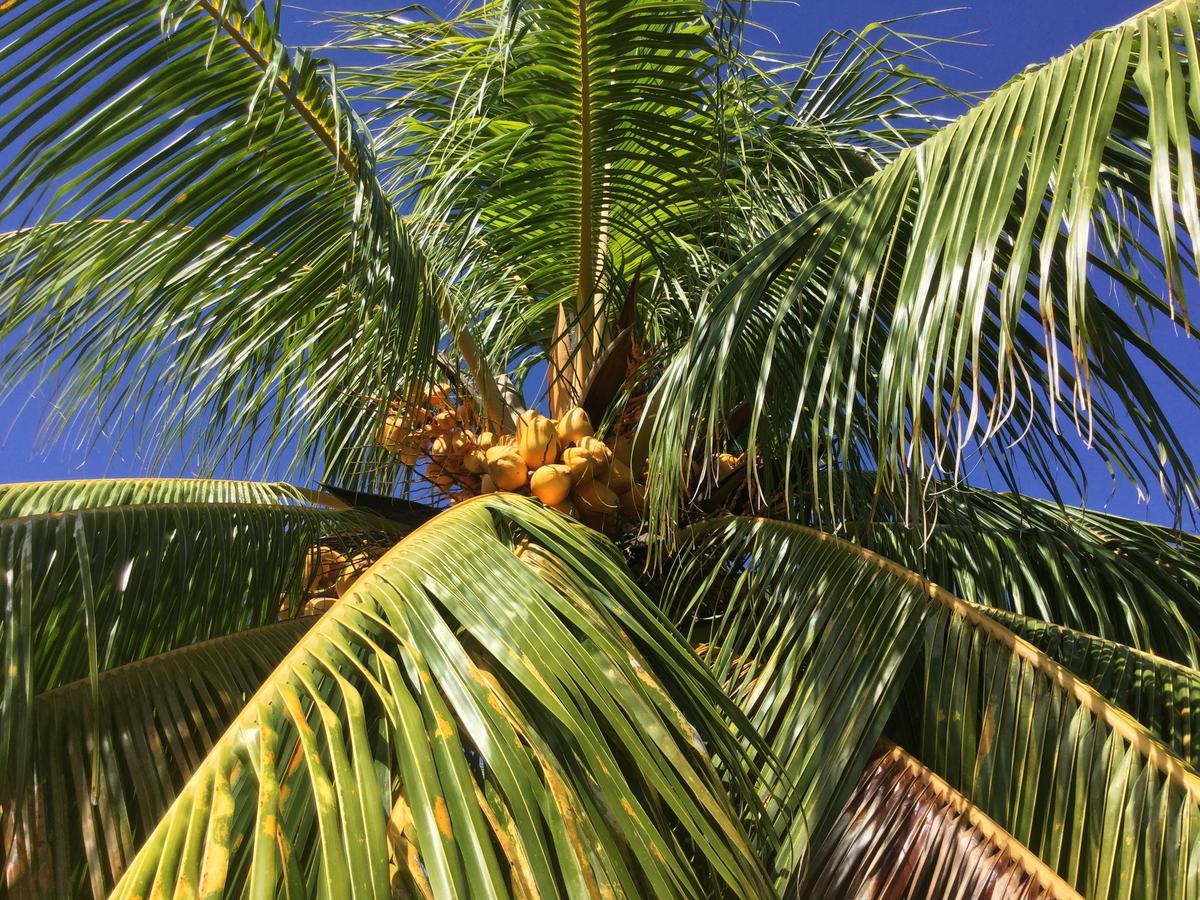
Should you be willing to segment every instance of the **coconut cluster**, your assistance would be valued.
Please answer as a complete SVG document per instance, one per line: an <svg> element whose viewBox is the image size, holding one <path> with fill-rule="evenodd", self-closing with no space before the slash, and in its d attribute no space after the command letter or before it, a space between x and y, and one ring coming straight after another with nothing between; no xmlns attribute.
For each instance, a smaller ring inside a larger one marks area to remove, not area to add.
<svg viewBox="0 0 1200 900"><path fill-rule="evenodd" d="M323 613L332 606L369 567L375 560L375 556L362 549L348 554L327 545L322 544L311 548L305 558L301 582L302 593L295 608L286 594L282 599L279 615L281 619L290 618L294 615L305 616Z"/></svg>
<svg viewBox="0 0 1200 900"><path fill-rule="evenodd" d="M378 436L379 443L405 465L413 468L452 502L499 490L531 495L546 504L602 529L640 520L645 501L644 479L631 470L628 440L617 442L615 448L598 439L586 411L576 406L555 420L529 410L519 416L515 434L472 430L476 415L469 401L455 407L445 387L432 391L427 404L397 412L387 418Z"/></svg>

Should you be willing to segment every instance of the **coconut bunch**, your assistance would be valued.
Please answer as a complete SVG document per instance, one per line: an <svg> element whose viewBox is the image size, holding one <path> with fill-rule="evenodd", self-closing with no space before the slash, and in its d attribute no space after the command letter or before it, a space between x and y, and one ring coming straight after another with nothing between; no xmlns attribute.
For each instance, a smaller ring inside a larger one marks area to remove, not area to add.
<svg viewBox="0 0 1200 900"><path fill-rule="evenodd" d="M322 544L311 548L305 558L301 582L304 590L295 609L285 594L279 610L280 619L290 618L294 615L305 616L323 613L332 606L371 565L379 555L363 548L347 552Z"/></svg>
<svg viewBox="0 0 1200 900"><path fill-rule="evenodd" d="M548 505L602 530L613 530L626 523L634 523L640 520L645 500L643 477L636 477L629 462L629 441L618 442L614 448L594 436L594 429L586 411L576 406L555 421L533 411L524 412L518 419L516 436L500 436L483 454L486 472L481 480L480 493L502 490L530 494Z"/></svg>
<svg viewBox="0 0 1200 900"><path fill-rule="evenodd" d="M461 396L448 384L440 384L425 392L419 391L404 401L394 401L377 437L378 442L385 450L397 456L402 464L414 470L441 495L454 501L480 493L481 480L487 469L480 454L497 439L489 432L476 433L477 417L472 398Z"/></svg>

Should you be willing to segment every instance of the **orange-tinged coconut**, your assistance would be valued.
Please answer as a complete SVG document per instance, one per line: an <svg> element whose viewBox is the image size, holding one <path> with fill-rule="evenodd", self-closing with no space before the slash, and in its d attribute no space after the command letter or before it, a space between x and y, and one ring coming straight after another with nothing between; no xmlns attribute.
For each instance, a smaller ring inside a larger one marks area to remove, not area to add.
<svg viewBox="0 0 1200 900"><path fill-rule="evenodd" d="M633 476L628 466L618 459L613 458L610 463L605 481L612 490L619 495L624 493L630 489L633 483Z"/></svg>
<svg viewBox="0 0 1200 900"><path fill-rule="evenodd" d="M523 459L531 470L553 463L557 460L559 451L558 437L553 422L536 412L527 412L522 414L518 422L517 446Z"/></svg>
<svg viewBox="0 0 1200 900"><path fill-rule="evenodd" d="M467 452L464 456L463 461L464 468L469 472L475 474L484 474L487 470L487 460L486 453L480 449L475 449Z"/></svg>
<svg viewBox="0 0 1200 900"><path fill-rule="evenodd" d="M334 586L346 567L347 559L344 554L331 547L320 545L310 550L305 561L303 579L307 593L318 593Z"/></svg>
<svg viewBox="0 0 1200 900"><path fill-rule="evenodd" d="M451 451L451 441L445 436L438 436L431 443L429 452L432 459L438 462L444 461Z"/></svg>
<svg viewBox="0 0 1200 900"><path fill-rule="evenodd" d="M740 466L742 460L739 456L726 452L716 454L715 460L718 480L723 479Z"/></svg>
<svg viewBox="0 0 1200 900"><path fill-rule="evenodd" d="M493 448L487 452L488 466L488 473L499 490L514 491L525 485L527 477L527 467L520 453L512 448Z"/></svg>
<svg viewBox="0 0 1200 900"><path fill-rule="evenodd" d="M485 451L496 444L496 435L490 431L479 432L475 439L476 448Z"/></svg>
<svg viewBox="0 0 1200 900"><path fill-rule="evenodd" d="M563 452L563 464L568 466L572 482L576 484L594 477L598 469L593 456L589 450L577 447L572 447Z"/></svg>
<svg viewBox="0 0 1200 900"><path fill-rule="evenodd" d="M498 489L490 474L484 474L480 480L479 494L489 494L494 492Z"/></svg>
<svg viewBox="0 0 1200 900"><path fill-rule="evenodd" d="M530 487L531 493L545 504L553 506L561 503L567 499L571 489L571 475L569 466L560 464L541 466L530 476Z"/></svg>
<svg viewBox="0 0 1200 900"><path fill-rule="evenodd" d="M572 495L573 502L579 511L587 515L613 515L619 507L619 498L608 486L594 478L575 485Z"/></svg>
<svg viewBox="0 0 1200 900"><path fill-rule="evenodd" d="M562 443L573 443L584 437L591 437L594 433L593 426L586 411L580 407L573 407L560 418L557 424L557 434Z"/></svg>
<svg viewBox="0 0 1200 900"><path fill-rule="evenodd" d="M577 516L577 511L572 503L568 500L564 501L551 507L557 511L566 515L574 517Z"/></svg>
<svg viewBox="0 0 1200 900"><path fill-rule="evenodd" d="M612 459L612 452L604 442L594 437L583 437L577 442L577 446L591 453L597 467L598 473L604 473Z"/></svg>

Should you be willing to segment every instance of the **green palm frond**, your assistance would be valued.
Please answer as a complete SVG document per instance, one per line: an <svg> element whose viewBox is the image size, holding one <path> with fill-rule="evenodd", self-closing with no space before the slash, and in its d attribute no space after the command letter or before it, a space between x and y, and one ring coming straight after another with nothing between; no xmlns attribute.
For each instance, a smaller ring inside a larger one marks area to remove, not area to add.
<svg viewBox="0 0 1200 900"><path fill-rule="evenodd" d="M1145 490L1155 481L1179 505L1197 499L1194 463L1147 379L1149 371L1180 390L1185 403L1200 405L1200 389L1152 340L1143 320L1181 314L1185 303L1182 273L1195 271L1190 249L1200 235L1193 143L1200 134L1194 70L1200 7L1194 0L1173 0L1091 38L1045 66L1026 71L957 120L862 183L804 213L744 257L700 315L660 388L654 454L665 473L653 488L663 517L685 491L675 460L681 446L709 449L726 439L730 412L745 402L752 405L745 447L780 463L777 477L821 492L834 508L842 490L835 473L869 467L878 471L880 487L893 491L908 473L917 484L932 472L959 474L969 452L982 441L991 454L1023 438L1019 451L1052 491L1073 456L1060 432L1073 424L1114 470L1126 474ZM1154 288L1160 279L1169 287L1166 299Z"/></svg>
<svg viewBox="0 0 1200 900"><path fill-rule="evenodd" d="M678 617L707 648L706 657L780 760L786 780L762 784L769 808L786 834L775 869L782 885L804 876L804 857L814 850L814 835L826 835L885 727L920 736L919 759L1087 897L1121 896L1122 886L1134 885L1136 896L1188 896L1200 888L1200 776L1126 712L1044 653L980 611L899 564L823 532L793 523L731 517L695 526L685 533L692 549L680 559L681 597L698 588Z"/></svg>
<svg viewBox="0 0 1200 900"><path fill-rule="evenodd" d="M880 746L822 844L794 897L855 897L864 900L896 896L938 898L952 896L986 896L1078 900L1081 896L1031 852L984 815L965 798L901 748L885 740Z"/></svg>
<svg viewBox="0 0 1200 900"><path fill-rule="evenodd" d="M1194 769L1200 772L1200 671L1102 638L1010 612L981 606L979 611L994 619L1092 686L1110 701L1134 717L1153 735Z"/></svg>
<svg viewBox="0 0 1200 900"><path fill-rule="evenodd" d="M25 796L0 800L5 813L5 879L9 897L81 896L89 889L94 897L105 897L183 785L249 698L315 621L311 616L259 627L175 650L101 673L95 696L86 678L59 687L34 697L30 746L34 789ZM93 742L101 749L93 755Z"/></svg>
<svg viewBox="0 0 1200 900"><path fill-rule="evenodd" d="M111 478L37 482L0 485L0 520L65 511L146 504L215 503L252 504L311 505L314 501L322 506L345 507L335 498L299 488L283 482L272 483L188 478Z"/></svg>
<svg viewBox="0 0 1200 900"><path fill-rule="evenodd" d="M907 524L901 523L901 511L877 505L877 519L846 522L844 536L901 563L963 597L1123 643L1195 666L1200 657L1200 539L1186 533L1091 510L974 488L938 486L929 512Z"/></svg>
<svg viewBox="0 0 1200 900"><path fill-rule="evenodd" d="M6 674L0 697L0 783L19 793L28 773L28 746L25 741L34 695L86 676L95 684L99 671L193 643L276 621L281 605L299 607L307 556L323 539L350 551L391 546L406 530L393 523L359 511L325 509L291 503L205 502L165 502L44 512L0 521L0 602L0 653ZM84 487L68 483L67 493L128 498L130 481ZM142 483L163 492L178 493L177 481ZM53 486L39 486L43 502L53 498ZM190 494L204 490L203 482L190 482ZM208 483L209 490L225 490L220 483ZM18 485L17 494L32 493ZM259 494L273 493L268 485Z"/></svg>
<svg viewBox="0 0 1200 900"><path fill-rule="evenodd" d="M274 895L278 890L387 897L393 890L447 896L695 896L725 891L739 897L766 896L764 879L731 803L707 759L714 753L734 765L739 753L720 715L732 711L711 677L628 578L613 549L594 533L532 502L508 495L492 495L457 506L412 534L379 561L301 640L214 747L126 871L113 896L143 896L153 889ZM531 544L559 563L552 583L513 552Z"/></svg>
<svg viewBox="0 0 1200 900"><path fill-rule="evenodd" d="M252 456L250 444L265 430L281 445L295 445L296 465L353 466L383 410L362 398L390 395L410 380L427 376L440 338L438 299L420 255L378 182L369 133L333 86L323 61L285 48L266 7L223 1L34 0L6 13L0 25L0 63L11 102L0 117L0 136L14 160L0 174L4 215L38 206L37 222L0 240L2 336L13 343L0 371L10 385L49 372L66 420L119 420L180 438L186 432L213 454Z"/></svg>

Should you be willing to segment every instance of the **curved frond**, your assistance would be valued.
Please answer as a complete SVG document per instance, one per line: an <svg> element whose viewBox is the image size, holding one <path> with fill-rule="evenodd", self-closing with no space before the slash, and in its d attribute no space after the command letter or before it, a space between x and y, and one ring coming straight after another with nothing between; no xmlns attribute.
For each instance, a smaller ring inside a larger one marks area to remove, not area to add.
<svg viewBox="0 0 1200 900"><path fill-rule="evenodd" d="M725 702L717 685L635 586L604 539L560 515L512 495L491 495L461 504L419 529L376 563L297 645L214 747L126 872L114 896L129 897L180 887L272 897L278 890L388 896L393 890L442 896L698 896L725 891L741 898L767 895L763 877L727 796L708 760L710 752L733 762L739 753L721 718ZM558 578L547 582L514 553L516 534L558 560Z"/></svg>
<svg viewBox="0 0 1200 900"><path fill-rule="evenodd" d="M5 382L49 377L66 424L98 420L199 439L209 452L252 458L265 431L277 446L296 447L294 464L351 466L384 412L363 397L389 397L413 376L427 376L440 338L437 303L421 258L376 178L371 137L336 89L322 60L285 48L267 6L203 0L32 0L6 12L0 25L0 59L8 101L0 117L0 135L13 161L0 172L1 212L35 216L31 226L0 239L2 335L12 348L0 367Z"/></svg>
<svg viewBox="0 0 1200 900"><path fill-rule="evenodd" d="M25 796L0 799L6 817L1 843L6 848L4 874L9 898L81 896L89 886L93 897L105 898L140 845L224 730L266 678L316 620L307 618L272 624L174 650L101 673L95 695L87 678L57 688L34 697L30 743L33 789Z"/></svg>
<svg viewBox="0 0 1200 900"><path fill-rule="evenodd" d="M937 900L950 896L992 896L1008 898L1055 898L1081 900L1080 895L1028 850L945 782L900 747L885 741L880 744L829 834L824 839L794 896L818 898L853 897L862 900L899 896Z"/></svg>
<svg viewBox="0 0 1200 900"><path fill-rule="evenodd" d="M296 608L305 586L305 562L315 546L326 540L345 550L387 548L406 531L393 523L358 511L322 509L298 505L196 502L147 504L49 512L0 521L0 610L0 655L6 674L0 690L0 786L19 794L28 774L28 725L34 695L86 676L94 682L100 671L182 646L275 621L283 604ZM115 483L116 495L129 484Z"/></svg>
<svg viewBox="0 0 1200 900"><path fill-rule="evenodd" d="M273 483L185 478L111 478L20 483L0 485L0 520L74 510L149 504L206 503L309 505L314 502L324 506L345 507L335 499L282 482Z"/></svg>
<svg viewBox="0 0 1200 900"><path fill-rule="evenodd" d="M710 646L705 655L779 758L787 780L763 784L771 812L788 835L775 869L784 883L801 868L815 836L826 834L885 726L920 734L921 760L1087 897L1118 896L1121 885L1143 884L1146 896L1186 896L1200 888L1200 776L1128 714L1053 659L974 607L893 561L828 534L795 523L731 517L699 525L685 533L694 551L681 559L681 573L704 573L691 607L679 617ZM900 691L908 671L914 672L902 697Z"/></svg>
<svg viewBox="0 0 1200 900"><path fill-rule="evenodd" d="M708 451L729 438L744 438L748 455L791 460L776 476L824 496L831 510L839 504L838 472L874 468L882 489L895 490L907 476L917 486L933 473L960 474L974 450L1002 457L1012 444L1052 491L1064 465L1082 478L1075 448L1060 433L1073 425L1110 466L1148 492L1156 482L1176 504L1196 503L1198 479L1191 455L1151 386L1150 373L1180 392L1184 404L1200 407L1200 388L1151 337L1152 322L1184 314L1184 276L1196 272L1191 249L1200 235L1194 147L1200 135L1200 96L1196 83L1200 5L1193 0L1172 0L1086 41L1045 66L1025 71L969 112L859 185L805 212L749 253L731 272L719 294L700 310L693 332L660 386L654 454L666 476L655 481L656 504L664 517L686 490L674 461L683 445ZM753 408L745 435L729 435L729 414L745 402Z"/></svg>
<svg viewBox="0 0 1200 900"><path fill-rule="evenodd" d="M1200 772L1200 671L1111 641L1014 613L987 607L978 607L979 611L994 619L1091 685L1109 700L1133 716L1153 735L1194 769Z"/></svg>
<svg viewBox="0 0 1200 900"><path fill-rule="evenodd" d="M987 605L1041 619L1194 665L1200 660L1200 539L1187 533L1090 510L974 488L939 486L928 513L905 525L899 511L878 507L876 521L847 521L843 532L848 538L901 563L955 593Z"/></svg>

